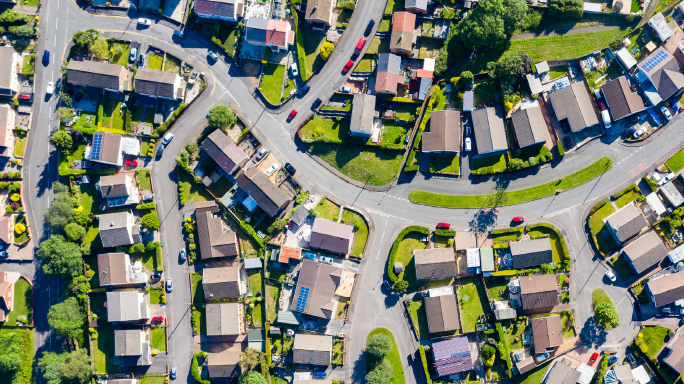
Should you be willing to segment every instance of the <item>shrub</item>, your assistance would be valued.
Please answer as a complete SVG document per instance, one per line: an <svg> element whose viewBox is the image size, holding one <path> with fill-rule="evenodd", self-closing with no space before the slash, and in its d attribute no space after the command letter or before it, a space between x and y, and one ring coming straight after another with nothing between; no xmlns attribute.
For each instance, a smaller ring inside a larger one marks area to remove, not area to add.
<svg viewBox="0 0 684 384"><path fill-rule="evenodd" d="M64 230L68 238L73 241L80 241L85 236L86 232L85 228L76 223L68 223L64 228Z"/></svg>
<svg viewBox="0 0 684 384"><path fill-rule="evenodd" d="M644 177L643 175L643 179L647 184L651 190L652 192L656 192L658 188L657 182L652 178L647 175L645 175Z"/></svg>
<svg viewBox="0 0 684 384"><path fill-rule="evenodd" d="M334 49L334 45L332 43L326 41L326 42L322 43L320 49L320 56L322 60L327 61L332 53Z"/></svg>
<svg viewBox="0 0 684 384"><path fill-rule="evenodd" d="M368 340L366 348L366 352L377 361L381 360L388 355L392 348L393 343L391 338L387 335L378 333L371 336Z"/></svg>
<svg viewBox="0 0 684 384"><path fill-rule="evenodd" d="M454 237L456 235L456 231L452 230L442 229L437 228L439 229L435 229L434 233L438 236L450 237Z"/></svg>
<svg viewBox="0 0 684 384"><path fill-rule="evenodd" d="M149 202L151 203L147 203L141 204L136 206L136 209L140 210L149 209L155 209L156 207L156 203L154 202Z"/></svg>
<svg viewBox="0 0 684 384"><path fill-rule="evenodd" d="M23 234L26 230L26 226L24 224L20 223L16 223L14 226L14 231L19 235Z"/></svg>
<svg viewBox="0 0 684 384"><path fill-rule="evenodd" d="M429 371L428 364L426 356L425 347L421 345L420 347L419 345L419 352L425 375L426 379L427 379L426 383L428 384L432 384L432 381L430 377L430 373Z"/></svg>
<svg viewBox="0 0 684 384"><path fill-rule="evenodd" d="M558 139L557 142L557 146L559 154L562 158L565 154L565 151L562 143L560 139Z"/></svg>
<svg viewBox="0 0 684 384"><path fill-rule="evenodd" d="M150 212L142 217L141 224L143 227L152 230L158 230L160 226L160 221L158 216L154 212Z"/></svg>
<svg viewBox="0 0 684 384"><path fill-rule="evenodd" d="M10 200L14 202L18 202L21 198L21 196L17 193L15 193L10 196Z"/></svg>

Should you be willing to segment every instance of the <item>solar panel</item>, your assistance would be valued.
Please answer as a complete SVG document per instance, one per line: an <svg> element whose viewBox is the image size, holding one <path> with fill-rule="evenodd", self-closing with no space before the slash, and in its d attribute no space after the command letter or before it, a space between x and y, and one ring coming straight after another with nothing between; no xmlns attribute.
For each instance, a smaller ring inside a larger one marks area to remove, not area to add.
<svg viewBox="0 0 684 384"><path fill-rule="evenodd" d="M93 140L93 151L92 158L96 159L100 159L101 148L102 142L102 135L100 134L95 134Z"/></svg>
<svg viewBox="0 0 684 384"><path fill-rule="evenodd" d="M659 65L661 63L666 59L668 58L668 54L665 52L661 50L662 51L659 51L643 65L644 69L649 72Z"/></svg>
<svg viewBox="0 0 684 384"><path fill-rule="evenodd" d="M302 287L300 290L299 296L298 297L296 306L296 310L302 312L305 310L308 299L309 291L310 291L308 287Z"/></svg>

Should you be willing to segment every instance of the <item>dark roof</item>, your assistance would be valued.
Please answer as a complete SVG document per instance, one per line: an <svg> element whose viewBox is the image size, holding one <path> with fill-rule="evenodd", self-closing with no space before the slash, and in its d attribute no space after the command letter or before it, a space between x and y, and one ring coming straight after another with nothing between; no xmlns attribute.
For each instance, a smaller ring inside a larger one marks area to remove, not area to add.
<svg viewBox="0 0 684 384"><path fill-rule="evenodd" d="M560 316L557 315L553 316L548 316L537 318L533 318L531 322L531 326L533 334L535 353L537 354L546 352L547 348L551 348L559 346L563 344L563 329Z"/></svg>
<svg viewBox="0 0 684 384"><path fill-rule="evenodd" d="M425 297L424 300L425 308L428 324L429 333L431 334L445 332L460 330L459 314L455 296L451 294L434 297Z"/></svg>
<svg viewBox="0 0 684 384"><path fill-rule="evenodd" d="M285 207L290 200L285 193L281 190L262 172L257 167L252 167L246 171L237 181L238 185L249 194L250 197L271 217L275 216L281 209Z"/></svg>
<svg viewBox="0 0 684 384"><path fill-rule="evenodd" d="M197 228L200 246L200 253L201 259L205 259L225 257L233 257L237 256L239 252L236 232L230 231L224 233L222 220L217 203L213 201L197 203L195 213L197 224Z"/></svg>
<svg viewBox="0 0 684 384"><path fill-rule="evenodd" d="M579 81L554 92L549 95L550 103L558 121L567 119L570 128L573 132L577 132L587 128L598 124L598 118L595 112L587 89L583 81Z"/></svg>
<svg viewBox="0 0 684 384"><path fill-rule="evenodd" d="M121 252L119 253L112 253L100 254L97 256L98 260L98 270L99 282L100 286L127 284L128 282L127 278L126 261L128 257L125 253Z"/></svg>
<svg viewBox="0 0 684 384"><path fill-rule="evenodd" d="M684 276L674 273L656 279L648 281L648 286L654 297L655 306L660 307L674 302L681 299L684 299Z"/></svg>
<svg viewBox="0 0 684 384"><path fill-rule="evenodd" d="M168 72L142 67L137 70L135 78L135 92L147 95L169 98L176 98L175 89L175 83L179 77L177 73L172 72Z"/></svg>
<svg viewBox="0 0 684 384"><path fill-rule="evenodd" d="M112 164L118 164L121 153L121 146L122 136L120 135L107 132L93 132L93 143L100 142L99 149L100 147L99 154L93 148L93 152L91 154L91 160Z"/></svg>
<svg viewBox="0 0 684 384"><path fill-rule="evenodd" d="M611 113L613 119L617 120L621 118L645 109L645 106L643 100L639 94L631 91L625 76L622 76L609 82L602 86L602 91Z"/></svg>
<svg viewBox="0 0 684 384"><path fill-rule="evenodd" d="M551 243L549 238L541 238L539 239L532 239L524 241L513 242L509 243L513 262L512 268L517 269L540 265L543 264L549 264L553 262L553 256Z"/></svg>
<svg viewBox="0 0 684 384"><path fill-rule="evenodd" d="M228 267L205 268L203 271L202 286L203 284L205 298L208 300L217 300L231 298L238 298L241 296L239 279L240 270L240 266L226 266Z"/></svg>
<svg viewBox="0 0 684 384"><path fill-rule="evenodd" d="M553 368L547 376L546 383L563 384L576 384L582 373L572 368L569 363L564 360L566 359L558 359L553 367Z"/></svg>
<svg viewBox="0 0 684 384"><path fill-rule="evenodd" d="M473 364L470 353L470 350L467 337L460 337L432 343L432 348L434 360L434 366L437 372L437 376L441 377L461 372L469 371L473 369Z"/></svg>
<svg viewBox="0 0 684 384"><path fill-rule="evenodd" d="M327 264L321 263L308 259L304 259L298 278L297 285L290 308L290 310L305 313L312 316L330 319L333 315L332 310L333 298L335 291L339 285L342 273L342 269Z"/></svg>
<svg viewBox="0 0 684 384"><path fill-rule="evenodd" d="M302 205L298 206L295 211L290 218L290 220L296 224L298 226L302 226L308 217L309 215L309 211Z"/></svg>
<svg viewBox="0 0 684 384"><path fill-rule="evenodd" d="M461 145L461 117L459 111L443 110L432 112L429 119L430 131L422 134L422 152L459 152Z"/></svg>
<svg viewBox="0 0 684 384"><path fill-rule="evenodd" d="M126 68L120 65L94 61L81 61L71 60L67 67L67 83L79 86L85 86L97 88L102 88L116 90L120 90L121 77L125 75Z"/></svg>
<svg viewBox="0 0 684 384"><path fill-rule="evenodd" d="M392 25L391 32L390 49L393 50L397 49L404 51L410 51L413 46L413 42L416 19L416 15L408 12L395 12L392 17Z"/></svg>
<svg viewBox="0 0 684 384"><path fill-rule="evenodd" d="M675 58L663 47L660 47L641 61L638 65L639 70L647 73L661 98L664 100L669 98L679 90L684 87L684 75L680 73L680 68ZM658 56L665 57L655 65L646 67L650 60Z"/></svg>
<svg viewBox="0 0 684 384"><path fill-rule="evenodd" d="M238 8L236 3L241 3L237 0L196 0L194 4L195 12L199 14L212 15L235 19L237 19L236 8Z"/></svg>
<svg viewBox="0 0 684 384"><path fill-rule="evenodd" d="M655 231L651 229L624 247L623 252L627 258L631 260L636 273L641 273L658 263L668 256L668 251L658 235Z"/></svg>
<svg viewBox="0 0 684 384"><path fill-rule="evenodd" d="M548 135L546 124L539 105L529 108L518 110L511 115L511 122L518 144L521 148L547 141Z"/></svg>
<svg viewBox="0 0 684 384"><path fill-rule="evenodd" d="M123 211L125 212L106 213L98 215L99 225L99 233L104 248L131 245L136 242L128 228L129 216L133 214L129 211Z"/></svg>
<svg viewBox="0 0 684 384"><path fill-rule="evenodd" d="M619 241L622 243L641 232L641 230L647 227L648 223L641 212L633 203L629 203L603 220L604 223L608 224L619 238Z"/></svg>
<svg viewBox="0 0 684 384"><path fill-rule="evenodd" d="M332 221L318 217L316 217L311 230L311 236L309 244L311 248L323 250L339 254L348 254L351 242L353 236L354 226L347 224Z"/></svg>
<svg viewBox="0 0 684 384"><path fill-rule="evenodd" d="M435 249L413 250L416 275L416 280L440 280L453 278L457 274L456 270L455 255L453 248L433 248Z"/></svg>
<svg viewBox="0 0 684 384"><path fill-rule="evenodd" d="M363 93L357 93L353 95L352 112L349 130L351 135L357 132L362 132L369 137L372 133L374 119L376 96Z"/></svg>
<svg viewBox="0 0 684 384"><path fill-rule="evenodd" d="M241 371L239 364L241 351L238 349L230 349L217 353L210 353L207 358L207 363L208 373L210 378L224 378L238 376Z"/></svg>
<svg viewBox="0 0 684 384"><path fill-rule="evenodd" d="M128 196L128 191L127 191L125 182L127 177L131 177L123 173L120 173L116 175L106 175L101 177L100 181L100 185L102 197L108 198L117 197Z"/></svg>
<svg viewBox="0 0 684 384"><path fill-rule="evenodd" d="M477 150L480 154L492 151L508 150L508 144L505 126L503 118L503 113L499 107L488 107L472 111L473 128L476 141Z"/></svg>
<svg viewBox="0 0 684 384"><path fill-rule="evenodd" d="M139 356L142 354L141 331L140 329L130 329L126 330L122 329L115 329L114 332L115 341L114 348L114 352L115 356Z"/></svg>
<svg viewBox="0 0 684 384"><path fill-rule="evenodd" d="M293 346L293 362L296 364L306 364L320 366L328 366L331 362L332 336L322 335L300 334L296 334Z"/></svg>
<svg viewBox="0 0 684 384"><path fill-rule="evenodd" d="M201 148L210 157L228 174L233 174L236 170L236 168L244 164L249 158L229 137L224 134L222 130L218 129L210 134L202 143Z"/></svg>
<svg viewBox="0 0 684 384"><path fill-rule="evenodd" d="M668 355L662 360L664 362L673 369L680 375L684 375L684 334L680 329L672 339L666 344L665 348L670 351Z"/></svg>
<svg viewBox="0 0 684 384"><path fill-rule="evenodd" d="M522 307L526 310L541 308L546 308L555 306L559 304L557 283L555 274L550 274L546 275L522 276L519 279L522 298Z"/></svg>

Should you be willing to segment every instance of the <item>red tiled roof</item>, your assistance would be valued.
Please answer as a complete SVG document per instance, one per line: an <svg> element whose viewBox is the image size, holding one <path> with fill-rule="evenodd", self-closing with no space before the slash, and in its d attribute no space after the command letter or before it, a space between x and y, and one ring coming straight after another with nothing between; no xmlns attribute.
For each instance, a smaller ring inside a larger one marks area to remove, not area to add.
<svg viewBox="0 0 684 384"><path fill-rule="evenodd" d="M301 258L301 248L292 248L284 246L283 246L280 251L279 256L279 262L284 263L288 263L291 259L300 260Z"/></svg>

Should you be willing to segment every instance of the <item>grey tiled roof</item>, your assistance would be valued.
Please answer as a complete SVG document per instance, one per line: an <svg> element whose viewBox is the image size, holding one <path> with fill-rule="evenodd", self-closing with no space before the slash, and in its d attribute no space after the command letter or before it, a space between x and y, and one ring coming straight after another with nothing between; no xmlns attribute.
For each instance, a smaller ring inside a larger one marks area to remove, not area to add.
<svg viewBox="0 0 684 384"><path fill-rule="evenodd" d="M127 191L125 182L128 175L122 173L115 175L106 175L101 177L100 182L101 191L102 197L106 198L128 196L128 191Z"/></svg>
<svg viewBox="0 0 684 384"><path fill-rule="evenodd" d="M669 304L684 298L684 277L678 273L674 273L657 279L648 281L648 286L655 299L655 306L658 307Z"/></svg>
<svg viewBox="0 0 684 384"><path fill-rule="evenodd" d="M240 267L236 266L205 268L203 272L203 277L202 282L204 289L205 298L208 300L217 300L229 298L238 298L241 296L239 282Z"/></svg>
<svg viewBox="0 0 684 384"><path fill-rule="evenodd" d="M79 86L84 86L117 90L120 90L120 80L127 70L122 65L91 61L81 61L71 60L67 67L67 83Z"/></svg>
<svg viewBox="0 0 684 384"><path fill-rule="evenodd" d="M11 46L4 46L0 48L0 71L2 74L0 77L0 89L9 90L11 86L12 72L16 72L16 68L12 68L12 63L14 58L15 52L14 48Z"/></svg>
<svg viewBox="0 0 684 384"><path fill-rule="evenodd" d="M241 332L240 317L240 309L241 303L225 303L213 304L206 304L206 327L208 336L220 336L239 335Z"/></svg>
<svg viewBox="0 0 684 384"><path fill-rule="evenodd" d="M647 227L648 223L639 209L632 203L630 203L604 219L603 222L609 225L617 235L621 243L638 234L643 229Z"/></svg>
<svg viewBox="0 0 684 384"><path fill-rule="evenodd" d="M598 124L598 118L595 112L587 89L583 81L579 81L554 92L549 95L550 104L556 116L559 121L567 119L570 128L573 132L577 132L587 128Z"/></svg>
<svg viewBox="0 0 684 384"><path fill-rule="evenodd" d="M176 98L174 85L178 76L179 75L173 72L168 72L147 68L138 68L135 78L135 92L147 95L169 98Z"/></svg>
<svg viewBox="0 0 684 384"><path fill-rule="evenodd" d="M295 211L290 218L290 220L296 224L297 226L301 226L305 222L309 215L309 211L302 205L301 205L297 207Z"/></svg>
<svg viewBox="0 0 684 384"><path fill-rule="evenodd" d="M233 174L236 170L236 168L243 165L248 160L248 156L227 136L219 128L210 134L202 143L201 148L210 157L228 174Z"/></svg>
<svg viewBox="0 0 684 384"><path fill-rule="evenodd" d="M293 346L293 362L296 364L305 364L321 366L329 366L331 362L332 336L328 336L304 334L296 334Z"/></svg>
<svg viewBox="0 0 684 384"><path fill-rule="evenodd" d="M541 238L509 243L512 257L513 267L515 269L525 268L545 264L549 264L553 262L553 256L551 243L549 238Z"/></svg>
<svg viewBox="0 0 684 384"><path fill-rule="evenodd" d="M547 127L540 107L536 106L514 112L511 116L512 127L519 146L522 148L535 144L545 142L547 141L548 137Z"/></svg>
<svg viewBox="0 0 684 384"><path fill-rule="evenodd" d="M602 86L602 91L611 113L613 119L617 120L621 118L645 109L645 106L643 100L639 94L631 91L628 84L625 76L622 76L609 82Z"/></svg>
<svg viewBox="0 0 684 384"><path fill-rule="evenodd" d="M455 296L451 294L434 297L425 297L424 300L425 308L428 324L429 334L460 330L461 326L460 325L458 309Z"/></svg>
<svg viewBox="0 0 684 384"><path fill-rule="evenodd" d="M114 335L115 339L114 352L115 356L139 356L142 354L141 335L141 329L131 329L127 330L119 329L114 329Z"/></svg>
<svg viewBox="0 0 684 384"><path fill-rule="evenodd" d="M636 273L641 273L658 263L668 256L668 251L658 235L654 230L649 230L623 248L623 252L627 258L631 261L633 265L636 269Z"/></svg>
<svg viewBox="0 0 684 384"><path fill-rule="evenodd" d="M285 207L290 200L284 192L279 188L262 172L256 167L252 167L246 171L237 181L238 185L249 194L250 197L271 217L275 216L281 209Z"/></svg>
<svg viewBox="0 0 684 384"><path fill-rule="evenodd" d="M475 110L472 112L473 128L478 154L494 151L502 151L508 149L508 144L502 110L498 107L488 107Z"/></svg>
<svg viewBox="0 0 684 384"><path fill-rule="evenodd" d="M571 367L569 363L566 363L564 359L557 359L553 369L547 376L546 383L563 384L576 384L581 375L581 373Z"/></svg>
<svg viewBox="0 0 684 384"><path fill-rule="evenodd" d="M354 226L348 224L332 221L318 217L316 217L311 230L311 236L309 244L311 248L323 250L334 253L346 255L349 251L351 242L353 236Z"/></svg>
<svg viewBox="0 0 684 384"><path fill-rule="evenodd" d="M684 87L684 75L680 73L680 68L675 58L663 47L660 47L653 52L639 63L638 67L649 75L662 100L668 99L680 89ZM667 58L661 61L659 64L648 70L643 65L648 62L650 58L663 53L667 54Z"/></svg>
<svg viewBox="0 0 684 384"><path fill-rule="evenodd" d="M127 226L129 218L130 212L126 211L125 212L105 213L98 216L99 224L99 233L104 248L108 248L120 246L132 245L134 242Z"/></svg>
<svg viewBox="0 0 684 384"><path fill-rule="evenodd" d="M350 124L350 134L362 134L370 137L372 133L375 109L376 96L363 93L357 93L353 95L352 112Z"/></svg>
<svg viewBox="0 0 684 384"><path fill-rule="evenodd" d="M197 228L200 246L200 255L202 259L206 259L226 257L236 257L239 252L236 232L231 231L227 232L223 232L223 226L220 213L215 201L212 201L196 205L196 209L195 213L197 224Z"/></svg>
<svg viewBox="0 0 684 384"><path fill-rule="evenodd" d="M415 250L414 253L415 271L417 280L439 280L452 278L457 275L456 270L455 256L453 248L433 248L435 249Z"/></svg>

